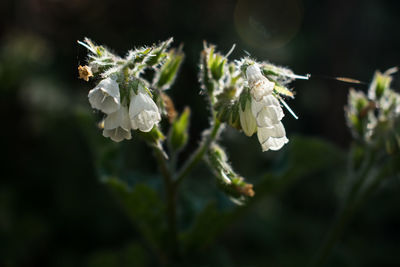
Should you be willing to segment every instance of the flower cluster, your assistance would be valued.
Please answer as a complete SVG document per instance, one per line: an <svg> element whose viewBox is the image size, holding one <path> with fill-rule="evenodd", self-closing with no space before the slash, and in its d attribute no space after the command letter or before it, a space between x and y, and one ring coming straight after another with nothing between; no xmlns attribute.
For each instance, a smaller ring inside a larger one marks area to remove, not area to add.
<svg viewBox="0 0 400 267"><path fill-rule="evenodd" d="M179 51L172 50L166 51L172 40L172 38L160 44L129 51L125 59L115 55L102 46L96 46L88 38L83 42L77 42L89 50L88 66L79 66L79 77L87 81L92 77L100 77L101 78L97 85L88 94L89 102L92 108L100 111L105 114L105 118L102 124L103 128L103 136L108 137L114 141L119 142L126 139L131 139L131 130L138 130L146 133L151 131L161 120L161 115L168 113L163 99L169 99L163 91L170 87L174 79L178 69L183 59L183 54ZM145 70L150 68L154 73L154 78L152 83L141 77Z"/></svg>
<svg viewBox="0 0 400 267"><path fill-rule="evenodd" d="M242 130L247 136L251 136L256 132L263 151L274 150L280 150L288 141L284 127L281 121L284 115L281 105L285 106L294 117L297 118L284 101L283 97L293 97L293 92L285 86L295 79L308 79L308 76L302 76L296 75L288 69L280 67L264 62L259 63L247 57L235 62L228 62L227 56L223 56L215 52L215 46L205 47L202 56L200 82L201 80L202 86L213 99L214 107L218 119L229 124L236 129Z"/></svg>
<svg viewBox="0 0 400 267"><path fill-rule="evenodd" d="M106 114L106 118L104 120L103 136L108 137L114 141L119 142L125 139L131 139L131 129L136 130L138 129L143 132L148 132L161 121L161 116L158 107L143 87L139 86L137 94L132 90L130 93L130 99L129 108L125 101L121 102L120 89L117 81L111 78L107 78L100 81L98 85L93 89L89 91L89 101L92 107L93 108L101 111Z"/></svg>
<svg viewBox="0 0 400 267"><path fill-rule="evenodd" d="M281 121L284 116L283 111L277 98L274 96L273 91L275 84L262 75L261 71L256 62L246 68L246 77L251 96L249 101L246 101L246 105L244 109L240 108L240 120L242 128L247 136L251 136L255 132L257 132L257 136L263 151L274 150L278 150L284 146L288 141L284 127Z"/></svg>
<svg viewBox="0 0 400 267"><path fill-rule="evenodd" d="M400 126L400 94L391 89L390 86L392 79L391 74L397 71L397 68L392 68L383 73L377 71L369 87L367 95L362 92L351 89L348 98L348 105L346 108L346 116L347 122L355 138L370 145L375 145L380 146L383 141L386 151L390 152L400 147L400 138L399 134Z"/></svg>

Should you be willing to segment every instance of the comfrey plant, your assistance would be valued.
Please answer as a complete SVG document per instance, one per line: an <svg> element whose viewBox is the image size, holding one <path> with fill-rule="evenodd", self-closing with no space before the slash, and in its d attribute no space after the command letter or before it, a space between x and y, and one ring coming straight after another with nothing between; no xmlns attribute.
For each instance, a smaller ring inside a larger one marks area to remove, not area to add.
<svg viewBox="0 0 400 267"><path fill-rule="evenodd" d="M327 259L333 247L340 238L345 225L354 213L370 196L378 191L383 186L391 183L396 178L400 178L400 94L391 88L392 74L397 72L398 68L391 68L383 73L376 71L367 93L350 89L348 97L348 103L345 109L345 114L347 122L355 141L349 154L348 163L348 174L347 178L344 182L343 199L342 207L337 219L320 250L315 262L317 266L322 266Z"/></svg>
<svg viewBox="0 0 400 267"><path fill-rule="evenodd" d="M253 185L246 182L244 178L237 174L230 165L227 155L217 141L221 131L227 124L249 136L256 133L263 151L280 150L288 141L282 120L284 116L283 106L297 118L285 102L284 97L293 98L293 92L286 86L296 78L307 79L307 76L298 76L288 69L276 66L266 62L259 62L248 57L235 61L228 61L229 52L226 56L215 51L215 46L204 43L204 48L200 55L199 74L200 86L209 103L211 112L210 121L210 128L204 131L198 147L180 168L176 168L176 157L184 148L188 139L188 128L191 110L187 108L178 116L171 98L167 95L166 90L172 86L184 57L182 49L170 49L172 39L150 46L129 51L125 57L119 57L102 46L96 45L88 39L78 43L88 49L87 65L78 67L80 77L86 81L94 80L96 84L88 93L89 102L92 108L104 114L104 119L100 124L104 136L116 142L141 137L152 147L164 180L166 197L166 213L168 220L170 250L173 255L177 253L177 235L176 202L178 186L190 172L203 159L215 175L220 186L236 204L241 204L254 195ZM162 119L167 119L162 128L168 127L168 134L164 135L161 125Z"/></svg>

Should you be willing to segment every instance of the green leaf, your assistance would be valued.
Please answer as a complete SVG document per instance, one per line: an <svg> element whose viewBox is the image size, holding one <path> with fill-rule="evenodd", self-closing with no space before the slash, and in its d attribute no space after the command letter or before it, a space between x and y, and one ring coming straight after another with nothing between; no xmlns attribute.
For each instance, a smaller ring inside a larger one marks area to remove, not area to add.
<svg viewBox="0 0 400 267"><path fill-rule="evenodd" d="M111 188L113 193L115 194L121 205L150 246L155 249L159 248L164 239L166 228L163 217L164 213L164 204L159 198L157 193L151 188L143 184L138 184L132 189L127 186L124 182L116 178L111 178L104 181Z"/></svg>
<svg viewBox="0 0 400 267"><path fill-rule="evenodd" d="M180 117L174 121L170 129L168 136L168 142L170 149L174 151L178 151L182 150L187 143L188 139L188 130L190 118L190 108L186 107Z"/></svg>
<svg viewBox="0 0 400 267"><path fill-rule="evenodd" d="M182 234L181 237L184 247L188 251L197 251L205 249L208 245L212 244L217 235L221 230L228 222L228 216L217 209L215 203L211 202L198 214L192 227L187 231Z"/></svg>

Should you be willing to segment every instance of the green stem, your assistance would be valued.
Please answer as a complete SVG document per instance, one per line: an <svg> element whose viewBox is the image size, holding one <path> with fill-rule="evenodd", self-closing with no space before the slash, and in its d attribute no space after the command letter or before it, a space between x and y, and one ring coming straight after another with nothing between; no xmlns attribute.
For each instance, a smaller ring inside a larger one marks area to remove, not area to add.
<svg viewBox="0 0 400 267"><path fill-rule="evenodd" d="M325 240L319 250L312 266L323 266L326 262L333 248L341 237L345 227L347 223L361 203L357 201L360 194L361 189L365 181L371 167L371 158L367 157L366 161L361 170L357 176L353 185L345 200L344 204L339 212L337 217L334 223L331 227L327 235Z"/></svg>
<svg viewBox="0 0 400 267"><path fill-rule="evenodd" d="M355 203L351 203L346 205L340 212L335 222L332 226L321 248L317 254L316 260L312 266L323 266L331 253L331 251L340 238L342 234L347 223L356 209L357 205Z"/></svg>
<svg viewBox="0 0 400 267"><path fill-rule="evenodd" d="M221 123L219 120L215 119L211 130L207 136L206 134L206 136L199 147L185 163L176 176L175 181L176 186L178 186L182 181L198 163L202 160L204 155L212 142L217 136Z"/></svg>
<svg viewBox="0 0 400 267"><path fill-rule="evenodd" d="M168 224L169 234L168 239L170 243L170 251L172 258L177 258L179 253L178 241L177 234L177 226L176 203L177 191L172 179L173 177L170 171L163 151L157 146L153 146L154 152L163 178L166 196L166 206L167 204L166 213Z"/></svg>

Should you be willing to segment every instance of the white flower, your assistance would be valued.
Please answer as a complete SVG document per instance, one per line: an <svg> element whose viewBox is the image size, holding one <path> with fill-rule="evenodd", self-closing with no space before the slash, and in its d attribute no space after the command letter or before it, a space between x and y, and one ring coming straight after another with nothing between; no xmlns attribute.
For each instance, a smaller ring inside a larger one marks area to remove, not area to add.
<svg viewBox="0 0 400 267"><path fill-rule="evenodd" d="M247 136L252 136L257 130L257 125L256 120L251 110L251 103L250 101L246 101L245 109L243 111L241 106L240 105L239 111L240 121L241 127L244 132Z"/></svg>
<svg viewBox="0 0 400 267"><path fill-rule="evenodd" d="M103 136L111 138L114 142L119 142L125 139L130 140L131 138L131 125L128 112L128 108L123 105L120 109L115 112L108 115L104 121L104 125Z"/></svg>
<svg viewBox="0 0 400 267"><path fill-rule="evenodd" d="M257 101L253 100L252 102L251 109L253 115L256 119L257 125L259 127L268 127L279 122L284 116L284 114L278 100L271 94L262 97L261 101Z"/></svg>
<svg viewBox="0 0 400 267"><path fill-rule="evenodd" d="M120 108L120 93L118 83L114 80L110 78L102 80L94 89L90 90L88 95L90 104L91 104L92 108L100 110L106 114L110 114L116 111Z"/></svg>
<svg viewBox="0 0 400 267"><path fill-rule="evenodd" d="M263 151L274 150L278 150L283 147L284 144L288 143L289 140L287 139L285 130L283 125L280 121L279 123L273 125L269 127L259 127L257 131L257 135Z"/></svg>
<svg viewBox="0 0 400 267"><path fill-rule="evenodd" d="M259 101L265 96L272 93L273 90L275 85L274 83L269 81L266 77L262 75L260 68L255 64L248 66L246 70L246 75L249 87L250 87L252 96L256 101Z"/></svg>
<svg viewBox="0 0 400 267"><path fill-rule="evenodd" d="M129 115L131 123L133 129L138 129L143 132L149 132L153 128L155 124L159 123L161 119L161 116L157 106L152 99L147 93L138 91L140 92L137 95L133 93L131 99L129 110Z"/></svg>

